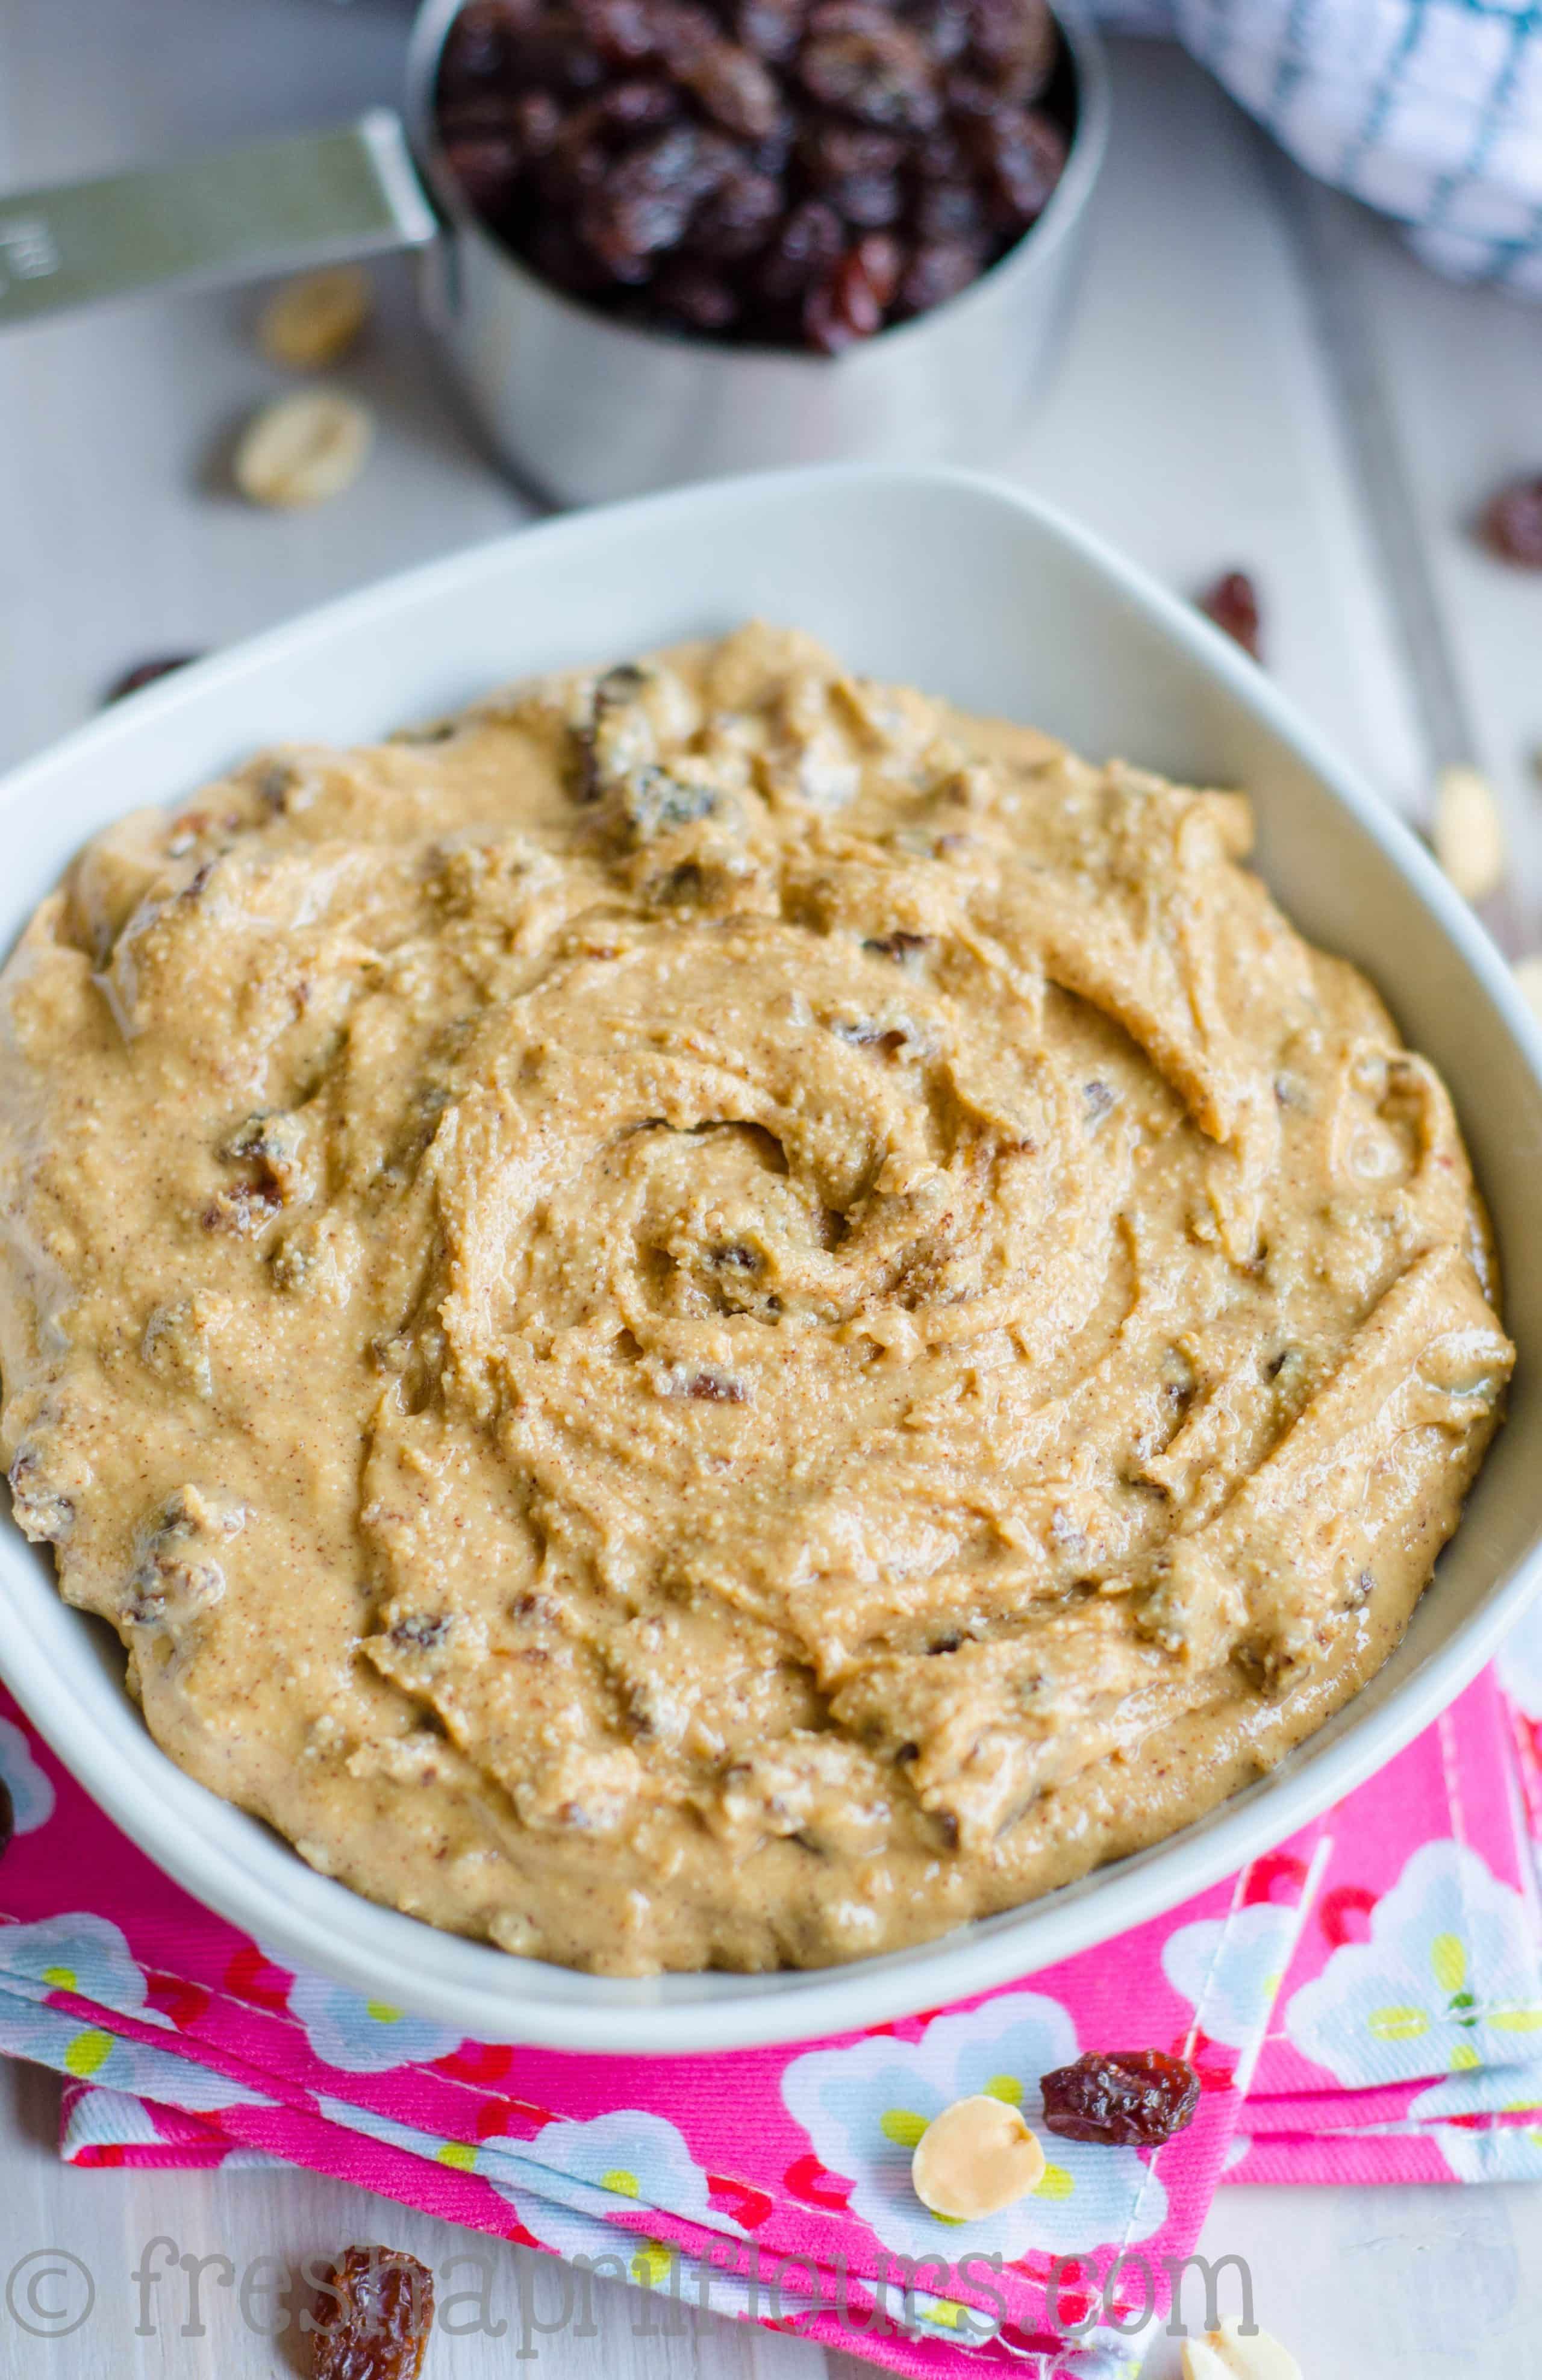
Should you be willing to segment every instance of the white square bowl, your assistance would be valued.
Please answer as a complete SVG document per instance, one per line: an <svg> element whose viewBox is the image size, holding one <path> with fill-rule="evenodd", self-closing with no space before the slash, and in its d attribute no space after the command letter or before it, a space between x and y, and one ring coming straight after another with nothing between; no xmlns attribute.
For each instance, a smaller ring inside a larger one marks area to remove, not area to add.
<svg viewBox="0 0 1542 2380"><path fill-rule="evenodd" d="M1507 1422L1402 1645L1363 1693L1270 1775L1172 1839L1027 1905L909 1950L814 1973L599 1980L438 1932L315 1874L276 1835L185 1777L153 1744L126 1692L116 1639L59 1601L47 1560L6 1521L0 1530L0 1674L67 1765L131 1840L190 1891L283 1957L479 2038L604 2051L696 2052L821 2035L960 1998L1031 1972L1167 1909L1285 1837L1390 1757L1474 1676L1537 1584L1542 1503L1542 1038L1496 952L1418 844L1224 638L1091 537L1017 492L965 474L834 469L731 480L556 521L397 577L180 674L94 722L0 785L0 946L6 946L83 839L132 805L180 798L255 747L277 738L368 739L530 670L613 658L759 615L816 631L856 668L1043 725L1094 759L1122 755L1184 780L1245 787L1257 808L1261 872L1305 932L1363 966L1451 1087L1500 1245L1508 1325L1522 1353Z"/></svg>

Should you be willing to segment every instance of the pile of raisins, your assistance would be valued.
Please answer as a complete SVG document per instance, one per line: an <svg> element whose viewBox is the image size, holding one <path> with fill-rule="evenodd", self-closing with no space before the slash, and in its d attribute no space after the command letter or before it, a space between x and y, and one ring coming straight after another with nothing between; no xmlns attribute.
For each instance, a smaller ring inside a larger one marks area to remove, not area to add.
<svg viewBox="0 0 1542 2380"><path fill-rule="evenodd" d="M625 321L694 336L833 353L958 295L1020 238L1049 202L1064 165L1075 124L1075 72L1047 0L468 0L451 28L441 61L435 109L445 164L468 201L495 235L550 284Z"/></svg>

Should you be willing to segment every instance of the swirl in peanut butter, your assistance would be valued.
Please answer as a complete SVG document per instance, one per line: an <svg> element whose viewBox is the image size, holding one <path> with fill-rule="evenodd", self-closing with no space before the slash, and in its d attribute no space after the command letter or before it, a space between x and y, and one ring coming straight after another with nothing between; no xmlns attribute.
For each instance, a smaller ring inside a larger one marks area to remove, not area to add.
<svg viewBox="0 0 1542 2380"><path fill-rule="evenodd" d="M36 916L0 984L0 1330L4 1450L21 1526L53 1548L64 1595L117 1626L151 1730L188 1772L278 1827L316 1867L435 1924L601 1973L824 1964L934 1936L1169 1833L1269 1766L1364 1682L1396 1643L1484 1454L1509 1366L1484 1225L1446 1091L1352 966L1306 946L1249 869L1246 801L1078 759L1043 736L854 676L803 636L754 627L656 659L538 681L375 749L269 751L173 816L140 813L91 844Z"/></svg>

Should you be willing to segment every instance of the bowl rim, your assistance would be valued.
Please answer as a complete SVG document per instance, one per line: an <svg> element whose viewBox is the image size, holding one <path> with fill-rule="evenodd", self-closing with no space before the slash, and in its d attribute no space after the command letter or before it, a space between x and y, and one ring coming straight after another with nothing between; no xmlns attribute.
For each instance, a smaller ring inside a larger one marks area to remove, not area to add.
<svg viewBox="0 0 1542 2380"><path fill-rule="evenodd" d="M582 2051L690 2055L822 2038L978 1996L1133 1928L1186 1900L1292 1835L1400 1752L1473 1679L1542 1584L1542 1546L1537 1539L1415 1670L1297 1769L1277 1769L1191 1826L1098 1873L1121 1885L1111 1918L1097 1913L1108 1896L1073 1887L907 1949L832 1967L747 1977L685 1973L633 1980L595 1978L439 1931L312 1871L279 1836L177 1769L124 1695L121 1724L99 1729L81 1697L80 1616L62 1602L44 1555L26 1548L7 1515L0 1557L0 1676L76 1780L177 1884L294 1968L322 1972L369 1997L389 1977L391 2000L459 2028L463 2037ZM1410 831L1330 748L1264 674L1201 615L1057 508L987 475L959 469L832 465L728 478L550 520L395 575L327 603L146 687L0 780L0 828L28 802L46 801L50 777L110 750L127 726L217 702L222 686L334 636L500 578L516 549L527 572L554 544L602 543L617 530L649 528L667 539L670 524L768 502L782 506L856 489L879 504L930 489L1026 518L1253 713L1367 834L1479 980L1535 1079L1542 1086L1542 1035L1497 949ZM438 1973L431 1982L402 1972L403 1954L428 1949ZM546 1988L526 1998L520 1976L533 1969ZM244 1856L218 1839L237 1832Z"/></svg>

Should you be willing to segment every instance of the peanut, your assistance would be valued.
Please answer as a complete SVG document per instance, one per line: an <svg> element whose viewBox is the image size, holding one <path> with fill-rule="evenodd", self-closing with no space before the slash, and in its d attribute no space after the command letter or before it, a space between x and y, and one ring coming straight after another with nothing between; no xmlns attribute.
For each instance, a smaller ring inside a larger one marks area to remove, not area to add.
<svg viewBox="0 0 1542 2380"><path fill-rule="evenodd" d="M263 354L275 364L304 370L320 370L336 362L358 342L371 310L372 292L367 274L357 265L342 265L305 273L282 285L268 299L258 320L257 341Z"/></svg>
<svg viewBox="0 0 1542 2380"><path fill-rule="evenodd" d="M1478 771L1463 765L1442 769L1437 781L1432 842L1437 859L1455 889L1469 902L1482 902L1497 890L1503 877L1506 862L1506 838L1502 820L1491 785Z"/></svg>
<svg viewBox="0 0 1542 2380"><path fill-rule="evenodd" d="M295 509L320 504L343 492L361 471L372 438L373 423L369 410L353 399L322 390L308 390L275 401L261 408L246 425L236 450L232 470L238 489L250 502L270 508Z"/></svg>
<svg viewBox="0 0 1542 2380"><path fill-rule="evenodd" d="M1242 2332L1234 2319L1227 2319L1219 2330L1207 2333L1202 2339L1184 2341L1182 2352L1183 2380L1302 2380L1300 2365L1285 2347L1265 2331L1255 2329L1249 2334Z"/></svg>
<svg viewBox="0 0 1542 2380"><path fill-rule="evenodd" d="M933 2213L955 2220L969 2221L999 2211L1033 2191L1045 2174L1046 2161L1043 2148L1016 2108L990 2095L975 2095L954 2101L929 2123L912 2155L912 2183L917 2196Z"/></svg>

